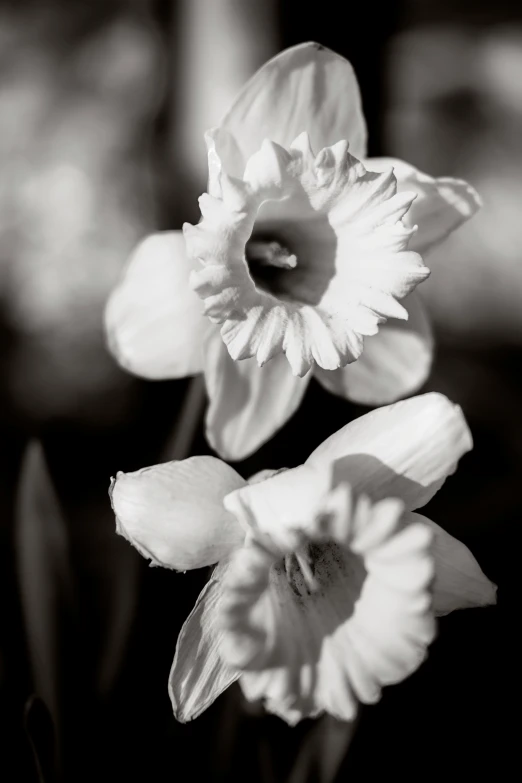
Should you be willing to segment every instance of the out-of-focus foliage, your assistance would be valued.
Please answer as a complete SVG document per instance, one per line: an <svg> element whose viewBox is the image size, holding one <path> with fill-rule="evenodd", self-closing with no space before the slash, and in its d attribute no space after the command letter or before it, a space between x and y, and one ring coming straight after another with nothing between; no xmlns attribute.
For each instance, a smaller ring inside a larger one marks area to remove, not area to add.
<svg viewBox="0 0 522 783"><path fill-rule="evenodd" d="M162 54L156 33L142 14L136 15L130 6L108 3L106 7L54 2L21 4L14 10L0 9L0 290L2 357L2 383L7 384L7 397L20 409L39 419L77 409L90 398L100 400L123 380L104 350L102 331L102 307L131 247L153 224L151 186L146 156L151 119L157 108L163 85ZM98 405L97 416L116 416L117 406Z"/></svg>
<svg viewBox="0 0 522 783"><path fill-rule="evenodd" d="M15 528L15 541L17 574L35 690L45 701L58 723L60 717L61 677L60 673L64 667L63 633L64 615L71 610L72 584L66 527L59 504L49 476L41 444L33 442L28 447L24 456L17 493Z"/></svg>
<svg viewBox="0 0 522 783"><path fill-rule="evenodd" d="M388 51L389 107L387 121L390 153L408 158L421 168L438 175L462 176L476 187L484 202L482 211L429 258L432 275L421 290L442 334L486 344L522 345L522 223L520 216L522 197L522 25L510 24L428 23L427 19L392 39Z"/></svg>

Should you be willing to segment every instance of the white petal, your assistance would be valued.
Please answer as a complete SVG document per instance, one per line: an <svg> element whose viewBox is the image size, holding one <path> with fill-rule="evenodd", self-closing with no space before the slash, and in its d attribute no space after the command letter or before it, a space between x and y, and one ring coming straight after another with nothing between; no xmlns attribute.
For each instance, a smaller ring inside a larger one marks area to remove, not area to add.
<svg viewBox="0 0 522 783"><path fill-rule="evenodd" d="M111 486L110 495L117 522L117 532L129 540L144 557L150 558L153 564L180 570L198 568L218 562L243 541L244 533L236 519L223 508L223 497L246 483L231 467L215 458L206 456L160 464L127 474L119 473Z"/></svg>
<svg viewBox="0 0 522 783"><path fill-rule="evenodd" d="M222 579L227 567L218 567L201 593L194 608L181 629L177 642L176 651L169 678L169 693L176 719L184 723L197 717L212 704L217 697L237 679L238 674L223 661L219 653L223 633L217 621L223 591Z"/></svg>
<svg viewBox="0 0 522 783"><path fill-rule="evenodd" d="M316 517L316 528L306 526L304 543L309 545L313 585L308 582L300 562L290 553L283 563L272 548L255 538L235 553L225 580L225 591L220 612L225 633L221 649L223 658L242 670L240 684L248 699L264 699L268 710L276 713L292 724L325 711L342 720L353 720L359 700L370 704L378 699L383 685L399 682L417 668L424 658L435 631L430 592L433 570L430 546L432 535L426 526L419 524L400 529L402 505L394 501L384 501L373 506L360 500L351 511L349 504L343 511L351 518L338 518L331 511Z"/></svg>
<svg viewBox="0 0 522 783"><path fill-rule="evenodd" d="M432 549L435 560L434 610L437 615L441 616L458 609L489 606L496 603L497 586L487 578L477 561L466 545L459 541L430 519L416 513L407 513L404 520L407 524L421 522L431 527L435 534Z"/></svg>
<svg viewBox="0 0 522 783"><path fill-rule="evenodd" d="M151 379L176 378L194 374L202 370L202 339L209 326L202 313L201 303L188 284L189 275L193 268L186 256L182 231L150 235L139 244L131 256L120 283L110 296L106 309L105 322L109 348L121 366L133 373Z"/></svg>
<svg viewBox="0 0 522 783"><path fill-rule="evenodd" d="M410 248L422 253L439 244L453 231L475 214L481 205L481 199L473 187L463 180L448 178L434 178L418 170L411 165L400 160L388 158L377 158L364 161L371 170L384 171L393 166L399 191L415 191L417 197L405 220L408 226L418 225L418 230L412 239Z"/></svg>
<svg viewBox="0 0 522 783"><path fill-rule="evenodd" d="M307 464L296 468L277 472L273 475L269 475L263 480L251 483L227 495L224 500L224 505L241 523L243 527L267 536L283 550L289 548L293 539L293 532L304 520L309 518L311 511L328 491L331 483L331 471L317 470Z"/></svg>
<svg viewBox="0 0 522 783"><path fill-rule="evenodd" d="M318 367L314 368L314 375L328 391L357 403L374 406L388 404L417 391L428 378L432 363L434 346L433 336L428 318L418 294L414 292L401 302L408 312L409 316L407 321L392 318L380 326L379 332L375 335L365 338L363 352L357 361L343 368L333 371L326 371Z"/></svg>
<svg viewBox="0 0 522 783"><path fill-rule="evenodd" d="M424 506L454 471L458 461L472 446L472 438L461 410L440 393L428 393L371 412L353 421L324 441L307 460L306 465L321 469L333 465L334 482L346 481L358 491L366 493L375 500L387 497L397 497L403 500L407 509L412 510Z"/></svg>
<svg viewBox="0 0 522 783"><path fill-rule="evenodd" d="M222 121L221 126L227 129L235 139L244 162L260 147L265 137L286 147L303 131L308 131L313 147L318 150L342 139L348 139L352 153L357 157L364 157L366 148L366 128L357 81L351 66L344 58L316 43L304 43L284 51L268 62L249 80ZM225 165L231 174L241 176L243 172L238 166L237 149L232 152Z"/></svg>
<svg viewBox="0 0 522 783"><path fill-rule="evenodd" d="M207 339L205 346L205 377L209 399L206 420L207 439L212 447L222 458L235 461L245 458L254 452L280 429L299 407L311 376L300 378L293 376L284 357L279 354L260 368L254 359L233 362L217 331Z"/></svg>

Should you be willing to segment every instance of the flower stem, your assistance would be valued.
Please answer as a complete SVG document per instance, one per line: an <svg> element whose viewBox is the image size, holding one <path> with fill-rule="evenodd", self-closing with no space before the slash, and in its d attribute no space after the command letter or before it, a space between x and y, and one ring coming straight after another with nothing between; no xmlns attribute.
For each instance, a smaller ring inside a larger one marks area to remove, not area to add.
<svg viewBox="0 0 522 783"><path fill-rule="evenodd" d="M180 409L176 425L161 454L161 461L181 460L190 456L191 451L198 427L203 417L206 403L206 393L203 375L197 375L189 381L183 403Z"/></svg>

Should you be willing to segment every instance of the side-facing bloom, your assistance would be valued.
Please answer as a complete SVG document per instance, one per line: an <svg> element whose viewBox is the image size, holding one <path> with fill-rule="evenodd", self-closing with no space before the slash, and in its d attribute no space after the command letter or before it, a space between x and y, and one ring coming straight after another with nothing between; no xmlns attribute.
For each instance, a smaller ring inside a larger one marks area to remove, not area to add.
<svg viewBox="0 0 522 783"><path fill-rule="evenodd" d="M156 234L144 240L134 252L123 279L108 301L106 323L111 349L122 366L147 378L175 378L204 371L209 400L206 423L208 440L218 453L228 459L242 459L273 435L298 408L312 373L331 392L370 405L385 404L415 391L426 380L432 361L432 340L429 324L414 288L429 274L419 255L438 243L475 212L480 202L474 190L463 181L448 178L434 179L399 160L366 158L366 130L356 78L347 60L314 43L288 49L267 63L248 82L219 126L206 134L209 164L208 192L200 198L202 221L179 232Z"/></svg>
<svg viewBox="0 0 522 783"><path fill-rule="evenodd" d="M291 723L325 711L341 719L352 720L359 704L378 701L382 686L401 681L419 666L435 633L434 617L461 608L494 604L496 591L468 549L432 521L413 511L428 503L471 445L471 437L460 409L440 394L427 394L378 409L348 424L321 444L299 468L263 474L247 483L230 467L214 457L195 457L117 476L110 489L118 529L152 564L183 570L217 564L180 633L168 686L175 716L182 722L197 717L237 678L248 700L263 700L267 709Z"/></svg>

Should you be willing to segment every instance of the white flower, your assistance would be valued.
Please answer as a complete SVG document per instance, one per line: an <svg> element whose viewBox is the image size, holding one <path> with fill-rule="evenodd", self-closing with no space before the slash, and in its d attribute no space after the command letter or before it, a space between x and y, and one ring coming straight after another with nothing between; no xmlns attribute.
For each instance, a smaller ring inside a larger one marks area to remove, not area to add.
<svg viewBox="0 0 522 783"><path fill-rule="evenodd" d="M358 702L376 702L384 685L400 681L420 665L434 634L434 617L461 608L494 604L496 587L487 579L469 550L432 521L412 511L429 502L472 443L461 410L439 394L428 394L382 408L358 419L331 436L298 468L261 476L247 484L233 469L213 457L197 457L118 476L110 489L119 532L155 563L182 571L219 562L180 633L168 686L176 718L185 722L197 716L237 678L247 699L263 699L267 708L291 723L326 711L341 719L353 719Z"/></svg>
<svg viewBox="0 0 522 783"><path fill-rule="evenodd" d="M416 194L398 193L393 169L379 175L368 172L360 162L349 154L347 140L313 153L307 132L296 138L288 150L270 141L264 141L260 150L248 159L242 179L231 177L223 169L216 142L223 136L223 131L210 137L211 170L210 192L199 198L203 219L197 226L184 226L188 256L204 266L191 274L192 286L205 302L205 313L213 322L222 324L220 333L233 360L255 357L260 367L283 351L295 376L304 376L314 364L326 370L335 370L357 359L363 350L363 337L376 334L380 323L391 317L407 319L408 313L398 302L429 274L419 255L406 249L413 231L401 223ZM261 231L268 241L256 239L256 231ZM254 250L248 249L253 237Z"/></svg>
<svg viewBox="0 0 522 783"><path fill-rule="evenodd" d="M247 83L218 128L206 134L209 154L209 192L200 198L203 220L196 226L186 228L187 246L180 231L149 236L135 251L119 287L112 294L105 316L111 349L124 368L148 378L172 378L204 372L209 399L206 424L209 442L219 454L231 460L246 457L272 436L298 408L312 374L331 392L365 404L385 404L413 392L426 380L432 361L432 338L428 321L414 288L429 273L418 255L437 244L475 212L480 202L473 188L458 179L433 179L401 161L366 158L366 131L356 79L348 61L316 44L304 44L285 51L263 66Z"/></svg>

